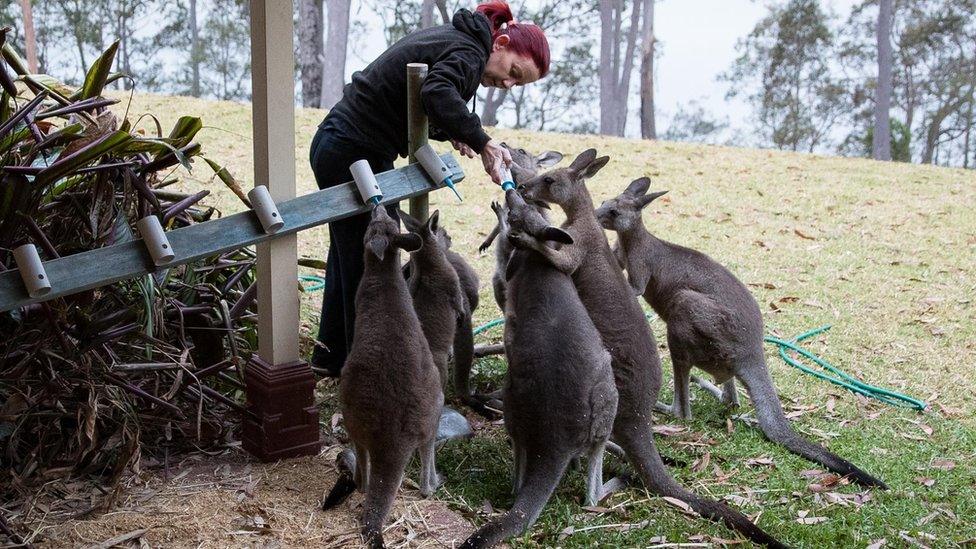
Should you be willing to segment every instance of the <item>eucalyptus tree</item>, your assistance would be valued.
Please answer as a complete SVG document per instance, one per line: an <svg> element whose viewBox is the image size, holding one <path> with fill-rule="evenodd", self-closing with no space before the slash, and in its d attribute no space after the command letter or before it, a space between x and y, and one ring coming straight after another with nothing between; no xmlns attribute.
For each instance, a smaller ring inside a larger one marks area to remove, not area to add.
<svg viewBox="0 0 976 549"><path fill-rule="evenodd" d="M784 3L771 6L768 14L759 21L747 37L739 41L736 47L739 56L729 70L719 78L731 84L727 98L742 97L753 107L756 131L763 143L780 149L812 151L828 146L832 132L849 108L847 101L848 92L843 83L831 73L830 60L836 53L835 37L829 26L829 18L818 0L790 0Z"/></svg>

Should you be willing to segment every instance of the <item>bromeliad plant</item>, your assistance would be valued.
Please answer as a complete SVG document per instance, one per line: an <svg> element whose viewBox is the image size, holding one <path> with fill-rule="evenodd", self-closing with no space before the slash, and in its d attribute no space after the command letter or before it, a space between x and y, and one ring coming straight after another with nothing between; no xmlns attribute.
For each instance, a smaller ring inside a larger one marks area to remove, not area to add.
<svg viewBox="0 0 976 549"><path fill-rule="evenodd" d="M254 254L246 249L128 281L0 314L0 493L37 497L61 489L53 479L79 475L96 481L108 496L126 471L138 471L142 457L186 443L203 445L226 440L240 421L243 365L254 345ZM106 84L124 76L111 73L117 43L94 62L80 88L72 89L45 75L30 74L11 45L3 43L0 82L0 271L15 268L10 250L28 241L36 244L44 261L132 239L135 220L156 214L168 229L206 221L217 212L199 204L209 191L187 195L167 190L202 152L194 140L202 125L200 118L183 116L166 135L156 119L147 115L134 123L108 109L119 101L101 96ZM233 178L215 162L205 159L221 181L247 202ZM31 505L11 506L15 523L26 521ZM148 132L135 127L146 120L154 121ZM112 500L104 497L96 507Z"/></svg>

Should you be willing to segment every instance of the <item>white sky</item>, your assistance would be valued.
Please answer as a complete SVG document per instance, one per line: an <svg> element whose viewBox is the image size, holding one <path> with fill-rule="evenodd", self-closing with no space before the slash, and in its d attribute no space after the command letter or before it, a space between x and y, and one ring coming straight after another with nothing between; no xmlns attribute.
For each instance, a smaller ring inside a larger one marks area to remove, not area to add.
<svg viewBox="0 0 976 549"><path fill-rule="evenodd" d="M656 88L656 103L659 132L666 130L670 118L679 105L697 99L714 118L727 117L733 129L747 127L750 108L739 99L726 101L726 85L717 81L716 77L729 68L736 57L735 46L737 40L747 35L767 11L766 1L748 0L658 0L655 7L655 32L662 51L657 61ZM347 74L360 69L381 52L385 45L378 16L372 20L361 11L353 17L367 23L369 30L365 35L353 39L347 63ZM845 19L858 0L826 0L822 3L830 11ZM633 119L628 125L628 134L639 130ZM634 96L631 100L631 109L636 109L638 100ZM529 6L538 0L525 0ZM600 32L597 26L592 32Z"/></svg>

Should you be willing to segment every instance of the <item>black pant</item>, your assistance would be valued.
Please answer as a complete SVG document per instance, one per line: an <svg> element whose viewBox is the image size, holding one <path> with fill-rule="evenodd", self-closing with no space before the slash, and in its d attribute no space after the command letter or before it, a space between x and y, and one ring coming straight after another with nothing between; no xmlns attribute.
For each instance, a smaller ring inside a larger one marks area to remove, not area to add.
<svg viewBox="0 0 976 549"><path fill-rule="evenodd" d="M355 297L364 267L364 236L371 214L361 214L330 223L329 228L330 245L327 260L323 301L318 338L320 345L316 345L311 358L312 366L324 370L330 375L338 376L352 343L355 318ZM387 154L370 151L367 147L344 138L341 126L328 119L313 137L310 153L310 162L319 188L324 189L353 180L349 167L356 160L366 159L375 174L393 169L393 159ZM393 218L399 220L395 204L386 207Z"/></svg>

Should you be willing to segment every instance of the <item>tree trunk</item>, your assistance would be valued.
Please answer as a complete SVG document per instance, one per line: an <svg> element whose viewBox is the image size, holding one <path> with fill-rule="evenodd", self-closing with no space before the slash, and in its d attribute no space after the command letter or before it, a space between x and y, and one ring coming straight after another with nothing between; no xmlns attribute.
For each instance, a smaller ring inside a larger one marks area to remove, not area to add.
<svg viewBox="0 0 976 549"><path fill-rule="evenodd" d="M969 103L968 113L965 124L965 132L963 149L964 155L963 168L968 170L969 166L970 155L971 149L971 140L974 118L973 120L974 110L974 103L976 100L971 99Z"/></svg>
<svg viewBox="0 0 976 549"><path fill-rule="evenodd" d="M447 4L447 0L434 0L441 15L443 24L450 24L452 20L452 16L448 11Z"/></svg>
<svg viewBox="0 0 976 549"><path fill-rule="evenodd" d="M488 88L481 116L481 121L484 126L494 126L498 124L497 113L498 110L508 96L509 90L505 89L492 88Z"/></svg>
<svg viewBox="0 0 976 549"><path fill-rule="evenodd" d="M632 4L630 26L628 30L625 53L617 86L617 95L615 101L616 122L615 135L624 136L626 127L630 92L630 81L633 69L637 40L640 28L641 2L636 0ZM621 12L624 5L621 4Z"/></svg>
<svg viewBox="0 0 976 549"><path fill-rule="evenodd" d="M33 19L31 0L20 0L21 7L23 16L24 28L25 50L29 71L35 74L40 72L38 62L36 35Z"/></svg>
<svg viewBox="0 0 976 549"><path fill-rule="evenodd" d="M893 14L893 0L880 0L877 27L878 75L875 106L875 116L872 149L874 159L887 161L891 160L890 108L892 91L892 66L893 60L892 47L890 38Z"/></svg>
<svg viewBox="0 0 976 549"><path fill-rule="evenodd" d="M421 7L421 28L426 28L434 26L434 18L435 0L423 0Z"/></svg>
<svg viewBox="0 0 976 549"><path fill-rule="evenodd" d="M654 0L644 0L644 14L642 38L641 83L640 93L641 107L640 105L641 135L643 139L657 139L654 100L654 62L655 48L654 25Z"/></svg>
<svg viewBox="0 0 976 549"><path fill-rule="evenodd" d="M128 14L125 9L125 6L120 6L117 16L117 38L119 41L119 49L116 58L116 67L122 72L135 77L131 71L130 58L130 38L127 31L126 22L128 18ZM121 79L116 82L117 89L123 89L127 79Z"/></svg>
<svg viewBox="0 0 976 549"><path fill-rule="evenodd" d="M932 164L937 151L940 138L943 134L942 124L948 117L963 107L974 99L974 85L970 85L967 92L957 91L954 100L941 106L928 120L928 126L926 130L925 142L925 146L922 157L922 164Z"/></svg>
<svg viewBox="0 0 976 549"><path fill-rule="evenodd" d="M614 0L599 0L599 10L601 22L599 79L600 83L600 133L606 135L613 135L615 118L613 111L617 79L615 67L613 61L613 52L619 42L619 35L614 34L614 20L615 4Z"/></svg>
<svg viewBox="0 0 976 549"><path fill-rule="evenodd" d="M328 10L327 21L328 32L325 46L320 107L329 109L341 99L343 89L350 17L350 8L351 0L324 0Z"/></svg>
<svg viewBox="0 0 976 549"><path fill-rule="evenodd" d="M435 6L441 17L442 24L447 24L451 22L451 17L447 10L447 0L423 0L421 7L421 28L426 28L439 24L435 21L434 12Z"/></svg>
<svg viewBox="0 0 976 549"><path fill-rule="evenodd" d="M298 33L299 39L298 58L302 85L302 103L304 107L320 107L322 92L323 52L323 0L301 0L299 6L299 24Z"/></svg>
<svg viewBox="0 0 976 549"><path fill-rule="evenodd" d="M200 43L197 9L197 0L189 0L189 23L191 38L191 76L190 95L194 97L198 97L202 96L201 85L200 66L203 59Z"/></svg>

